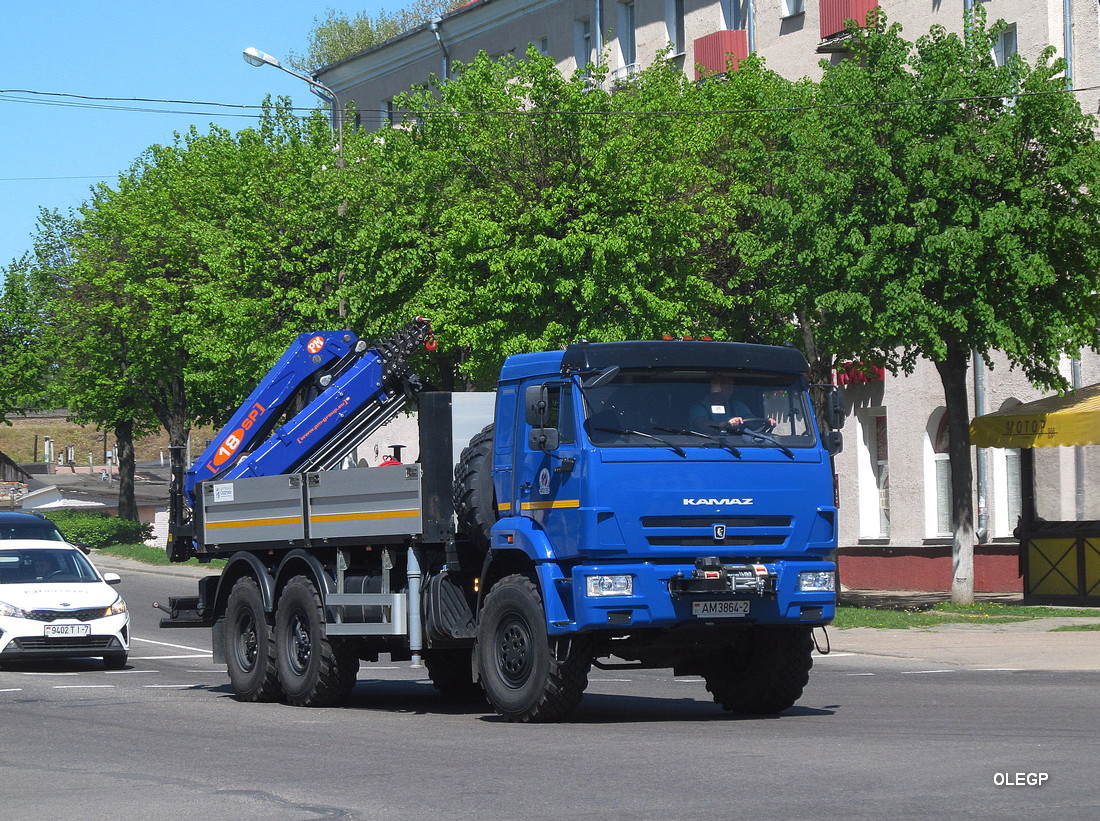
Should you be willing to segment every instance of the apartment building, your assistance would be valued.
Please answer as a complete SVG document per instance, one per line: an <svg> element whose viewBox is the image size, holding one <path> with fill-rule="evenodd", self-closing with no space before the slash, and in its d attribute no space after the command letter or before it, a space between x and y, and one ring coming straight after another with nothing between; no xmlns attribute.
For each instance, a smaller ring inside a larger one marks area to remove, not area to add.
<svg viewBox="0 0 1100 821"><path fill-rule="evenodd" d="M788 78L821 77L821 62L846 59L843 29L848 18L862 21L876 4L913 40L934 25L961 32L966 11L980 3L990 20L1006 21L993 53L1001 61L1016 51L1032 62L1049 45L1069 60L1069 82L1085 91L1078 96L1085 111L1097 111L1100 81L1100 6L1093 0L806 0L474 0L452 12L322 70L317 76L347 105L354 103L358 125L371 130L400 119L393 98L432 76L448 77L456 62L471 61L481 50L492 56L523 55L531 43L567 73L591 63L607 66L609 83L643 68L663 53L692 77L701 70L721 72L754 51L763 56L770 67ZM936 370L927 362L911 375L898 377L842 367L838 372L851 408L845 450L836 460L841 508L841 575L850 586L950 590L950 499L944 395ZM1019 451L992 449L974 452L979 540L975 563L976 589L996 592L1021 590L1014 533L1021 506ZM1100 457L1086 448L1048 448L1036 453L1040 517L1068 521L1100 520ZM1037 399L1041 394L1002 361L971 370L971 416ZM1065 376L1078 387L1100 382L1100 356L1086 351L1079 360L1065 362Z"/></svg>

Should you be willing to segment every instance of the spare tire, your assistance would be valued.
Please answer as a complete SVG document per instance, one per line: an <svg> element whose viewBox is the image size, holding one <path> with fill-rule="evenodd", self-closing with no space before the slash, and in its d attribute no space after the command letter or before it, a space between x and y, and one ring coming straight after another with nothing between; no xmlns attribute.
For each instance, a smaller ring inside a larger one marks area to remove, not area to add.
<svg viewBox="0 0 1100 821"><path fill-rule="evenodd" d="M497 518L492 472L493 463L494 425L489 425L471 439L470 443L463 450L455 469L454 494L453 498L458 526L458 535L472 543L482 552L488 551L490 543L490 531Z"/></svg>

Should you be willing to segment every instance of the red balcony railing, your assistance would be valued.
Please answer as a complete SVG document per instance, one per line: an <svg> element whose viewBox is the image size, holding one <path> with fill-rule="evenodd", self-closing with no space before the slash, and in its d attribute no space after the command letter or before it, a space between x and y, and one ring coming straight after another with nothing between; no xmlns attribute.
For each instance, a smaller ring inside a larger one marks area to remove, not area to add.
<svg viewBox="0 0 1100 821"><path fill-rule="evenodd" d="M854 19L860 26L864 26L868 12L879 5L878 0L820 0L820 33L822 41L841 33L845 30L845 20Z"/></svg>
<svg viewBox="0 0 1100 821"><path fill-rule="evenodd" d="M725 73L729 70L736 70L739 61L748 57L747 31L743 30L721 30L694 40L694 57L696 65L695 80L701 80L704 73Z"/></svg>

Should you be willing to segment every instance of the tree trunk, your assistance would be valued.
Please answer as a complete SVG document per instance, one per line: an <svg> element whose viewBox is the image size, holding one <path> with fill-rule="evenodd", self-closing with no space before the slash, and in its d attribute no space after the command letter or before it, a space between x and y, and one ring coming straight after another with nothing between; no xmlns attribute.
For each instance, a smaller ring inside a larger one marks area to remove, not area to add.
<svg viewBox="0 0 1100 821"><path fill-rule="evenodd" d="M166 390L150 397L150 403L156 416L168 434L172 481L170 489L170 524L175 525L184 522L184 502L183 479L187 468L186 459L186 448L190 427L188 421L185 389L182 376L176 376L165 386ZM167 402L162 398L168 396Z"/></svg>
<svg viewBox="0 0 1100 821"><path fill-rule="evenodd" d="M120 518L134 521L138 521L138 511L136 503L134 486L135 482L135 455L133 437L133 419L115 423L114 430L119 472L119 483L118 514Z"/></svg>
<svg viewBox="0 0 1100 821"><path fill-rule="evenodd" d="M969 431L969 405L967 392L968 356L964 348L956 344L949 344L946 360L935 362L944 390L948 429L951 484L951 503L953 536L952 549L952 575L951 596L954 603L969 604L974 602L974 544L973 473Z"/></svg>

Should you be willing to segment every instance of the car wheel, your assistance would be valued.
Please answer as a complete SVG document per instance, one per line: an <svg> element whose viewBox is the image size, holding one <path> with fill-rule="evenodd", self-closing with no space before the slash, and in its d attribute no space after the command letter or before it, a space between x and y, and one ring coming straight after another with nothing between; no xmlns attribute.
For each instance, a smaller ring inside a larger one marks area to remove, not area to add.
<svg viewBox="0 0 1100 821"><path fill-rule="evenodd" d="M120 670L126 667L128 658L128 654L124 652L106 655L103 658L104 667L109 670Z"/></svg>
<svg viewBox="0 0 1100 821"><path fill-rule="evenodd" d="M243 577L235 582L229 596L226 609L226 657L228 673L236 696L239 700L249 702L266 702L278 700L281 694L275 661L273 635L263 607L263 598L255 579Z"/></svg>
<svg viewBox="0 0 1100 821"><path fill-rule="evenodd" d="M489 701L497 712L514 722L556 722L566 717L579 703L587 686L587 677L591 664L591 645L585 635L551 638L547 635L541 593L530 577L519 574L506 577L494 585L487 596L479 620L476 651L479 679Z"/></svg>
<svg viewBox="0 0 1100 821"><path fill-rule="evenodd" d="M279 675L287 702L296 706L324 707L337 705L346 701L355 683L359 665L358 656L350 645L329 639L325 630L321 597L312 581L304 576L296 576L287 583L279 597L275 622L276 652Z"/></svg>

